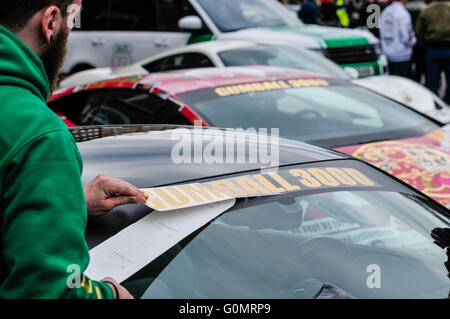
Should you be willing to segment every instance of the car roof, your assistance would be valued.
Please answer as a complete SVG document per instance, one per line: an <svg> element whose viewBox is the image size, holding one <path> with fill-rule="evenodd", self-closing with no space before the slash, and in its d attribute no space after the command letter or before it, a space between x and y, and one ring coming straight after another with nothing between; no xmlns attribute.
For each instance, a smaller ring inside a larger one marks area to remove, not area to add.
<svg viewBox="0 0 450 319"><path fill-rule="evenodd" d="M263 44L270 45L266 43L260 43L255 41L241 40L216 40L214 41L210 41L192 44L180 47L175 49L169 50L159 54L152 56L140 61L134 64L146 64L154 60L157 60L166 57L186 53L193 52L209 54L215 54L226 50L230 50L254 46L259 44Z"/></svg>
<svg viewBox="0 0 450 319"><path fill-rule="evenodd" d="M61 97L75 92L98 89L111 88L160 91L174 95L186 92L231 85L236 85L245 83L284 80L291 78L325 78L330 76L302 70L270 66L240 66L238 67L214 68L204 68L188 69L165 72L153 73L145 75L133 76L101 81L90 84L83 85L73 88L56 91L54 95L50 98L49 102L53 101Z"/></svg>
<svg viewBox="0 0 450 319"><path fill-rule="evenodd" d="M217 177L262 169L265 165L260 163L234 164L175 164L171 157L174 146L181 141L173 138L175 133L190 137L194 141L201 141L203 148L210 143L210 138L220 132L225 132L225 130L187 126L163 125L128 125L124 126L107 126L79 127L71 128L71 132L79 143L78 146L84 161L83 183L93 179L99 173L123 179L141 188L159 186ZM280 138L279 155L279 166L347 159L352 157L335 151L295 141ZM242 133L236 133L236 141L245 141L246 135ZM249 156L249 150L247 146L244 151L246 156ZM255 139L262 135L249 134ZM236 156L243 153L236 149ZM208 138L200 138L201 134ZM270 145L267 146L270 151Z"/></svg>
<svg viewBox="0 0 450 319"><path fill-rule="evenodd" d="M247 40L229 40L225 39L221 40L210 41L192 44L184 46L174 49L149 57L137 62L132 64L144 65L163 58L180 54L189 53L201 53L209 55L217 54L224 51L233 50L251 47L269 47L273 46L280 47L279 43L272 41L267 40L261 41L257 39L253 41ZM306 51L306 48L296 48L296 50L301 51ZM283 47L288 47L288 45L281 45Z"/></svg>

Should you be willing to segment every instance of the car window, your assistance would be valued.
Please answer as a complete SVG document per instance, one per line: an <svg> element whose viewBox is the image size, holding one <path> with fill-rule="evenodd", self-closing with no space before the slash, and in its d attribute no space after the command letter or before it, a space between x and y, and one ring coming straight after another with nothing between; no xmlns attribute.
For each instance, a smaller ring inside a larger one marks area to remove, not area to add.
<svg viewBox="0 0 450 319"><path fill-rule="evenodd" d="M163 271L152 279L142 298L154 299L165 298L193 299L200 298L225 299L229 298L246 299L278 299L311 299L318 295L325 284L331 284L345 295L359 298L447 298L450 289L445 262L445 251L433 243L430 233L434 227L449 228L449 222L436 217L421 200L414 196L389 192L346 191L324 193L306 196L294 196L268 200L243 202L213 221L184 247L178 246L178 252L172 251L163 257L172 261ZM376 290L370 280L374 268L381 271L380 286L375 280Z"/></svg>
<svg viewBox="0 0 450 319"><path fill-rule="evenodd" d="M185 16L196 14L194 10L187 0L158 0L146 1L130 0L126 1L108 0L97 0L93 1L84 1L81 21L81 30L88 31L178 31L178 20Z"/></svg>
<svg viewBox="0 0 450 319"><path fill-rule="evenodd" d="M280 135L292 139L314 143L327 147L337 147L361 144L383 140L399 139L422 136L439 129L438 125L424 116L383 96L342 80L332 79L310 80L301 79L273 82L255 83L210 89L180 94L180 98L186 101L208 123L216 127L269 128L280 128ZM299 85L304 87L294 87Z"/></svg>
<svg viewBox="0 0 450 319"><path fill-rule="evenodd" d="M86 106L80 114L80 125L99 125L122 124L189 124L186 118L179 113L179 106L177 105L148 94L141 94L133 92L106 92L94 95L87 100Z"/></svg>
<svg viewBox="0 0 450 319"><path fill-rule="evenodd" d="M179 111L179 106L167 100L164 100L156 96L132 91L112 90L110 91L104 90L98 91L87 91L69 95L49 104L50 108L63 114L73 122L78 125L98 125L121 124L172 124L189 125L190 123Z"/></svg>
<svg viewBox="0 0 450 319"><path fill-rule="evenodd" d="M81 30L90 31L131 31L156 30L156 22L155 5L154 1L141 1L133 0L125 1L103 0L98 0L94 1L84 1L81 19Z"/></svg>
<svg viewBox="0 0 450 319"><path fill-rule="evenodd" d="M143 66L147 70L150 72L157 72L174 70L194 68L213 67L215 66L210 59L205 55L198 53L187 53L185 54L181 54L168 57L158 60Z"/></svg>
<svg viewBox="0 0 450 319"><path fill-rule="evenodd" d="M229 32L247 28L268 27L290 25L291 22L284 16L279 14L277 10L265 0L229 0L225 1L209 0L198 0L199 3L209 16L214 22L221 32Z"/></svg>
<svg viewBox="0 0 450 319"><path fill-rule="evenodd" d="M188 0L152 0L157 4L156 11L157 23L157 27L159 31L180 31L178 28L178 21L182 18L186 16L193 15L198 15Z"/></svg>
<svg viewBox="0 0 450 319"><path fill-rule="evenodd" d="M286 46L258 45L248 47L223 51L218 54L225 66L237 66L264 65L294 68L311 71L323 74L333 75L339 78L345 79L349 78L346 72L341 69L338 65L318 54L312 53L305 50L297 50Z"/></svg>

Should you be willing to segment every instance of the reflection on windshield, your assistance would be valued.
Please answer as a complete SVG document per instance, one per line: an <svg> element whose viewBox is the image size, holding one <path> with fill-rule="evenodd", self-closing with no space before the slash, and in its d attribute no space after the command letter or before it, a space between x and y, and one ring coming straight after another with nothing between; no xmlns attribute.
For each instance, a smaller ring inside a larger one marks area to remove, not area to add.
<svg viewBox="0 0 450 319"><path fill-rule="evenodd" d="M214 22L221 32L229 32L249 28L282 26L289 25L288 21L270 6L263 0L228 0L224 1L210 0L198 0L200 4Z"/></svg>
<svg viewBox="0 0 450 319"><path fill-rule="evenodd" d="M348 74L337 65L319 54L309 52L305 50L296 50L286 46L255 45L255 46L225 51L218 53L225 66L239 66L262 65L295 68L323 74L332 75L338 78L345 79L349 78Z"/></svg>
<svg viewBox="0 0 450 319"><path fill-rule="evenodd" d="M423 201L415 196L390 192L345 191L304 196L287 195L274 198L244 199L235 208L216 219L182 245L178 245L153 262L146 271L125 285L142 285L143 298L178 298L182 299L211 298L318 298L335 294L350 298L447 298L450 287L444 262L448 259L444 251L432 241L430 234L434 228L450 228L449 220L445 219Z"/></svg>
<svg viewBox="0 0 450 319"><path fill-rule="evenodd" d="M337 147L367 143L373 141L397 139L422 136L440 128L433 122L401 105L380 95L359 87L348 85L296 88L271 91L233 95L197 102L192 97L201 95L191 92L182 95L183 99L188 101L205 120L213 126L231 128L240 127L245 129L252 128L280 128L280 135L287 138L314 143L327 147Z"/></svg>

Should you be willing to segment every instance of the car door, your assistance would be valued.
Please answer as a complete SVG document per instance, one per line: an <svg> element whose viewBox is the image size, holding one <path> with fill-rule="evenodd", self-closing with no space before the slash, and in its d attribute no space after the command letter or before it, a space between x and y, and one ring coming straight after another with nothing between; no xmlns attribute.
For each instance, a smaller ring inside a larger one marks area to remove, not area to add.
<svg viewBox="0 0 450 319"><path fill-rule="evenodd" d="M131 0L125 1L99 0L97 1L86 1L83 5L84 9L81 18L81 30L74 30L69 39L69 52L63 69L64 73L72 73L91 68L97 67L124 66L170 49L180 47L186 44L191 36L190 32L183 32L178 29L178 20L185 16L195 14L194 10L187 0L159 0L145 1Z"/></svg>

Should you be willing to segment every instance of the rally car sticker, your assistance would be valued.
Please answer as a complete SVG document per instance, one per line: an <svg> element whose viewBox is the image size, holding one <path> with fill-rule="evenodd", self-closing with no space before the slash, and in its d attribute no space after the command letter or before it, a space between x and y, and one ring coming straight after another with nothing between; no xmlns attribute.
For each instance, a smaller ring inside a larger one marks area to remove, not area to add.
<svg viewBox="0 0 450 319"><path fill-rule="evenodd" d="M134 49L132 43L126 42L128 43L115 43L112 48L112 53L111 66L117 67L121 67L126 66L133 63L135 60L133 57L133 53Z"/></svg>
<svg viewBox="0 0 450 319"><path fill-rule="evenodd" d="M176 244L225 212L235 205L237 198L269 196L284 193L312 190L310 189L340 191L349 187L353 189L373 189L380 186L374 181L359 170L354 168L338 167L326 167L289 169L279 171L248 175L216 180L208 182L153 188L142 190L150 196L146 205L156 210L94 248L90 252L91 261L86 272L89 277L95 279L100 279L106 276L111 276L122 282L150 263Z"/></svg>
<svg viewBox="0 0 450 319"><path fill-rule="evenodd" d="M217 96L223 97L231 95L238 95L250 93L280 90L303 87L325 87L330 85L330 81L320 78L318 79L301 79L279 80L268 81L260 82L246 83L239 85L235 85L223 87L219 87L214 90Z"/></svg>
<svg viewBox="0 0 450 319"><path fill-rule="evenodd" d="M326 168L311 168L284 170L277 172L248 175L204 183L200 183L144 189L143 190L149 197L146 205L155 210L160 211L166 211L203 205L235 198L242 198L260 196L268 196L311 189L337 189L345 187L378 187L380 186L358 170L353 168L344 168L328 167Z"/></svg>

